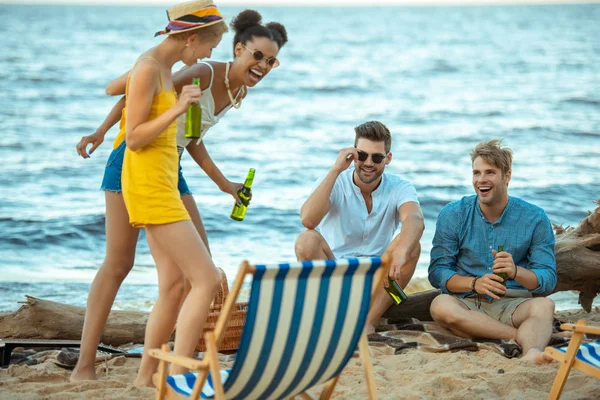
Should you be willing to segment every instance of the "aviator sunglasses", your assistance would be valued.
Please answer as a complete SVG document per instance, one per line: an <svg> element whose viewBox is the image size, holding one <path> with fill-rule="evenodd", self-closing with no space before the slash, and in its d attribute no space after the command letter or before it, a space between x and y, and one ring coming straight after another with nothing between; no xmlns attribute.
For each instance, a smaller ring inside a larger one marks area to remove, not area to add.
<svg viewBox="0 0 600 400"><path fill-rule="evenodd" d="M253 56L255 60L259 62L264 59L269 67L273 68L277 68L280 64L279 60L275 57L265 58L265 57L262 51L258 50L252 50L247 47L243 44L242 43L243 48L249 51Z"/></svg>
<svg viewBox="0 0 600 400"><path fill-rule="evenodd" d="M370 155L372 160L375 164L379 164L385 159L386 155L379 153L375 153ZM358 160L362 162L366 161L369 157L369 153L359 150L357 150L358 156Z"/></svg>

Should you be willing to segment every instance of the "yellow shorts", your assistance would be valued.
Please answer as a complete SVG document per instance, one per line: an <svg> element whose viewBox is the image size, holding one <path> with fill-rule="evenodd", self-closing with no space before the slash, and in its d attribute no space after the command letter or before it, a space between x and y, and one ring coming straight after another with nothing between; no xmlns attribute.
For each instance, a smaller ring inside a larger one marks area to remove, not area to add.
<svg viewBox="0 0 600 400"><path fill-rule="evenodd" d="M512 315L520 304L532 299L530 292L525 292L529 297L524 297L520 296L516 297L511 297L507 291L507 295L498 300L488 299L484 296L480 296L481 300L480 303L477 299L477 295L472 295L464 298L454 297L466 306L470 310L482 312L494 319L510 326L515 327L512 320Z"/></svg>

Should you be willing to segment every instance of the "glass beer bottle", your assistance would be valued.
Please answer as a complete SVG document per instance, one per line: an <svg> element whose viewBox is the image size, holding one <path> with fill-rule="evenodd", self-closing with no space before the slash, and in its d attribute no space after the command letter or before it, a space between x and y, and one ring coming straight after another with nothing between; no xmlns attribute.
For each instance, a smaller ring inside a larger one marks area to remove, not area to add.
<svg viewBox="0 0 600 400"><path fill-rule="evenodd" d="M186 112L185 127L185 137L192 139L199 139L201 132L201 124L202 108L199 102L196 104L191 104ZM192 84L200 86L200 78L193 78Z"/></svg>
<svg viewBox="0 0 600 400"><path fill-rule="evenodd" d="M255 168L250 168L248 173L244 184L241 189L238 190L237 194L241 201L241 203L236 202L230 215L231 219L238 221L242 221L244 219L249 202L252 196L251 188L255 174Z"/></svg>
<svg viewBox="0 0 600 400"><path fill-rule="evenodd" d="M407 296L402 289L398 283L394 280L388 277L389 283L388 287L383 288L386 290L386 291L394 301L396 305L398 305L407 300Z"/></svg>
<svg viewBox="0 0 600 400"><path fill-rule="evenodd" d="M496 273L494 274L502 278L503 280L502 284L506 287L507 274L503 272L501 273ZM499 244L497 252L499 253L504 251L504 246L500 245ZM506 295L504 294L499 294L501 293L492 292L496 295L500 297L502 297Z"/></svg>

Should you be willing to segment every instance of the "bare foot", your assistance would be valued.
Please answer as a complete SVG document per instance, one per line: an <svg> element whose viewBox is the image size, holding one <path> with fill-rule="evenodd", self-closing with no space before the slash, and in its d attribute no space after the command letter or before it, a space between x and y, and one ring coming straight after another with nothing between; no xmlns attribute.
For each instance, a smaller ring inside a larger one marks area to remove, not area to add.
<svg viewBox="0 0 600 400"><path fill-rule="evenodd" d="M372 324L368 323L365 324L364 332L367 336L368 335L372 333L375 333L375 328Z"/></svg>
<svg viewBox="0 0 600 400"><path fill-rule="evenodd" d="M93 364L88 367L83 367L77 364L71 374L69 378L70 382L79 382L89 380L97 380L95 369L95 365Z"/></svg>
<svg viewBox="0 0 600 400"><path fill-rule="evenodd" d="M538 349L530 349L521 359L521 361L532 363L536 363L538 365L543 365L551 363L556 361Z"/></svg>
<svg viewBox="0 0 600 400"><path fill-rule="evenodd" d="M152 378L149 379L151 380L143 379L138 376L135 381L134 384L136 387L146 387L155 388L155 386L153 382L152 383Z"/></svg>

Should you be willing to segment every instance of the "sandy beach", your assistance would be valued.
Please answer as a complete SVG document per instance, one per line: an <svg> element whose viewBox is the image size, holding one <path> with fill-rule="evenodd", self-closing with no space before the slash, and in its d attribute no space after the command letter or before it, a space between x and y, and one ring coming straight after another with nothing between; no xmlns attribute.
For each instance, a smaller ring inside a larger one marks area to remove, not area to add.
<svg viewBox="0 0 600 400"><path fill-rule="evenodd" d="M410 350L403 354L393 355L390 348L383 346L371 346L375 376L379 397L383 399L465 399L543 399L547 397L558 367L557 363L545 366L528 365L516 359L508 359L492 351L482 350L475 352L460 351L452 353L428 353L417 350ZM8 369L0 371L0 399L147 399L154 395L154 389L142 389L132 386L139 365L140 359L119 357L97 365L98 380L74 384L68 382L70 371L55 364L57 352L50 352L45 361L37 365L11 365ZM356 358L352 360L344 371L332 398L339 399L366 399L366 387L360 360ZM600 399L600 381L575 370L569 375L562 399ZM586 319L592 324L600 324L600 310L597 306L590 315L580 310L558 312L556 316L559 320L574 322L580 319ZM318 387L308 392L316 397L322 388ZM224 362L222 367L230 367L232 362Z"/></svg>

